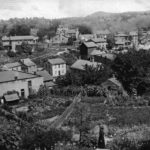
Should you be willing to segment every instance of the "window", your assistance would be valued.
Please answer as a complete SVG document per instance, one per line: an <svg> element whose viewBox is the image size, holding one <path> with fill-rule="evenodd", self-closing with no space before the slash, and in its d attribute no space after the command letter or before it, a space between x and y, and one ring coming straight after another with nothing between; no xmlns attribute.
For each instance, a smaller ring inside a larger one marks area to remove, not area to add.
<svg viewBox="0 0 150 150"><path fill-rule="evenodd" d="M64 68L64 65L62 63L62 68Z"/></svg>
<svg viewBox="0 0 150 150"><path fill-rule="evenodd" d="M28 81L28 87L32 87L32 81L30 81L32 80Z"/></svg>
<svg viewBox="0 0 150 150"><path fill-rule="evenodd" d="M21 97L25 97L25 90L23 89L21 89Z"/></svg>
<svg viewBox="0 0 150 150"><path fill-rule="evenodd" d="M57 71L55 71L55 75L57 75Z"/></svg>
<svg viewBox="0 0 150 150"><path fill-rule="evenodd" d="M57 65L55 65L55 68L57 68Z"/></svg>

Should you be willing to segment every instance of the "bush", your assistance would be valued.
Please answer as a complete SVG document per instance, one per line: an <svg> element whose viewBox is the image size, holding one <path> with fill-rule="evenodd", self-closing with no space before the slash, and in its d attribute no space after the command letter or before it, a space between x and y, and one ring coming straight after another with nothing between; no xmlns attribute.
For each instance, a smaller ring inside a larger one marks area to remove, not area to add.
<svg viewBox="0 0 150 150"><path fill-rule="evenodd" d="M9 57L16 57L16 53L12 51L8 51L7 54Z"/></svg>

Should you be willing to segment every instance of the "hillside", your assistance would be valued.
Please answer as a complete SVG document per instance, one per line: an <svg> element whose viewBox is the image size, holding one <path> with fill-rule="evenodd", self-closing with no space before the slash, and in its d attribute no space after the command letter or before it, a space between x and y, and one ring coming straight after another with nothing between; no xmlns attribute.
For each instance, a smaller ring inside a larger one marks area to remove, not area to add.
<svg viewBox="0 0 150 150"><path fill-rule="evenodd" d="M92 27L94 31L97 30L109 29L109 30L114 32L117 31L125 31L134 30L140 27L149 27L150 25L150 11L145 11L147 12L131 12L119 13L115 13L97 12L82 18L72 18L64 19L61 21L65 24L79 24L84 23L82 24L87 24Z"/></svg>
<svg viewBox="0 0 150 150"><path fill-rule="evenodd" d="M103 30L107 29L113 32L120 31L125 31L136 30L137 28L144 27L150 27L150 11L147 11L143 12L133 12L117 13L97 12L96 12L85 17L78 17L66 18L51 20L52 19L38 18L23 18L21 19L15 18L7 20L0 20L0 33L6 33L13 25L18 24L25 24L29 26L31 28L47 28L54 23L57 22L68 26L80 24L86 24L92 27L93 31L99 30Z"/></svg>

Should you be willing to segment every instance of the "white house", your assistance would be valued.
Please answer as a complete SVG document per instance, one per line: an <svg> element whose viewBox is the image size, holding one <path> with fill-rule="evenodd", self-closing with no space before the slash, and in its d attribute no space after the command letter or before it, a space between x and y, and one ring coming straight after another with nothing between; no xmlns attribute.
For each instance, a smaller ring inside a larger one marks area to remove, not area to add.
<svg viewBox="0 0 150 150"><path fill-rule="evenodd" d="M6 37L8 36L3 36L2 38L2 42L3 46L9 49L14 52L16 52L16 47L17 45L21 45L23 41L24 42L25 42L31 45L35 45L37 43L38 37L32 36L12 36Z"/></svg>
<svg viewBox="0 0 150 150"><path fill-rule="evenodd" d="M52 59L48 59L48 60L45 65L46 70L55 78L61 76L65 75L66 73L66 63L63 59L59 58L56 58Z"/></svg>
<svg viewBox="0 0 150 150"><path fill-rule="evenodd" d="M39 89L40 85L43 85L43 77L40 77L42 76L27 73L15 71L4 71L0 72L0 96L2 96L9 91L17 91L19 94L19 96L26 98L33 92L31 91L37 92Z"/></svg>

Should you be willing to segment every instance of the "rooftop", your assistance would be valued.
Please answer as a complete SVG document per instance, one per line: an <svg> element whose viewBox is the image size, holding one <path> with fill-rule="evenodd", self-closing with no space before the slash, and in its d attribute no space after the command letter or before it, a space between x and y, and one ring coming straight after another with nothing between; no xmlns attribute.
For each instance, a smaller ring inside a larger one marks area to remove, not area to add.
<svg viewBox="0 0 150 150"><path fill-rule="evenodd" d="M27 58L25 59L21 59L20 61L26 66L35 66L36 65L31 59Z"/></svg>
<svg viewBox="0 0 150 150"><path fill-rule="evenodd" d="M8 82L15 81L15 77L17 77L17 80L21 80L33 78L40 77L42 76L27 73L15 71L8 70L10 71L1 71L0 74L0 83Z"/></svg>
<svg viewBox="0 0 150 150"><path fill-rule="evenodd" d="M91 40L95 43L101 43L106 42L106 39L102 38L96 38Z"/></svg>
<svg viewBox="0 0 150 150"><path fill-rule="evenodd" d="M85 42L83 43L86 47L90 48L97 47L97 45L93 42Z"/></svg>
<svg viewBox="0 0 150 150"><path fill-rule="evenodd" d="M17 93L13 93L15 94L10 94L4 95L4 97L6 101L6 102L10 102L15 101L20 99Z"/></svg>
<svg viewBox="0 0 150 150"><path fill-rule="evenodd" d="M36 39L37 41L38 37L33 36L29 35L30 36L9 36L11 37L4 36L2 37L2 41L9 40L35 40Z"/></svg>
<svg viewBox="0 0 150 150"><path fill-rule="evenodd" d="M56 59L48 59L48 62L53 65L62 64L66 64L66 63L63 59L59 58L54 58Z"/></svg>
<svg viewBox="0 0 150 150"><path fill-rule="evenodd" d="M17 62L13 62L15 63L8 63L4 65L4 67L9 68L13 68L19 66L21 66L21 63Z"/></svg>
<svg viewBox="0 0 150 150"><path fill-rule="evenodd" d="M78 60L70 67L73 69L81 70L85 70L84 66L85 68L85 65L96 67L99 65L101 65L101 63L93 62L92 62L85 60Z"/></svg>
<svg viewBox="0 0 150 150"><path fill-rule="evenodd" d="M109 53L102 52L99 50L93 50L90 55L95 56L100 56L106 58L110 60L114 60L116 57L116 55Z"/></svg>
<svg viewBox="0 0 150 150"><path fill-rule="evenodd" d="M53 77L45 70L41 70L43 71L38 71L37 74L43 77L44 77L44 82L53 80Z"/></svg>
<svg viewBox="0 0 150 150"><path fill-rule="evenodd" d="M107 80L110 81L119 87L122 87L121 83L114 77L111 78Z"/></svg>

